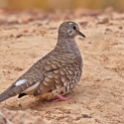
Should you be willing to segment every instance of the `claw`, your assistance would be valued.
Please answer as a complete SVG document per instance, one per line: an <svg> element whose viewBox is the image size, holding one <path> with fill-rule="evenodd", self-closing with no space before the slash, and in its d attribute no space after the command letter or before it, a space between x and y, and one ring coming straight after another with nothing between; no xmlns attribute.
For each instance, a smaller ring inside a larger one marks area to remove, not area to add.
<svg viewBox="0 0 124 124"><path fill-rule="evenodd" d="M60 94L55 95L58 97L54 100L52 101L54 102L61 101L65 101L70 99L74 96L65 97Z"/></svg>

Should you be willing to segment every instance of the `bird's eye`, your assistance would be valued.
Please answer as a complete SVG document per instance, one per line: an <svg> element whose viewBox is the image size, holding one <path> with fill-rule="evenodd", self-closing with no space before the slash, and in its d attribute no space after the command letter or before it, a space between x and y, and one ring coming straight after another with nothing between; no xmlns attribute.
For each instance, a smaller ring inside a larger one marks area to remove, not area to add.
<svg viewBox="0 0 124 124"><path fill-rule="evenodd" d="M73 26L73 29L76 30L76 26Z"/></svg>

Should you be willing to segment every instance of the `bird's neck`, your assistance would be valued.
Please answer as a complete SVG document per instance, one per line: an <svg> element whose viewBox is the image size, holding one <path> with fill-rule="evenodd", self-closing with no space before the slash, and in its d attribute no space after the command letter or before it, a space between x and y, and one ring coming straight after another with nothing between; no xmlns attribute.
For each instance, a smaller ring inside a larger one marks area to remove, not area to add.
<svg viewBox="0 0 124 124"><path fill-rule="evenodd" d="M59 36L58 39L58 41L56 45L55 50L56 51L61 54L62 53L73 53L81 55L80 54L80 53L77 45L74 38L63 37Z"/></svg>

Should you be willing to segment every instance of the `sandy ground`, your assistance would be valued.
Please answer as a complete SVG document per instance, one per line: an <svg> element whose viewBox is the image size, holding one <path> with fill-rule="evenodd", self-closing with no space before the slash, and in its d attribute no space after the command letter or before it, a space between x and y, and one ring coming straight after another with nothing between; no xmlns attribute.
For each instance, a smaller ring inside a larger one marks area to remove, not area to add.
<svg viewBox="0 0 124 124"><path fill-rule="evenodd" d="M86 39L80 38L82 37L77 37L76 40L82 55L84 64L83 69L83 74L79 83L76 87L70 94L72 94L75 96L71 99L64 102L56 102L42 101L32 96L28 96L18 99L17 96L0 103L0 107L4 107L10 110L15 110L13 111L22 110L29 113L35 116L39 116L44 122L52 124L119 124L124 124L124 27L123 29L124 21L124 12L117 12L110 8L107 9L103 11L99 11L77 10L73 12L64 11L64 12L59 11L48 13L37 11L15 12L8 12L1 10L0 21L0 93L2 92L20 76L33 64L47 53L54 48L57 40L57 29L62 21L70 20L78 23L82 32L86 35ZM17 124L21 124L18 120ZM13 121L13 117L11 120Z"/></svg>

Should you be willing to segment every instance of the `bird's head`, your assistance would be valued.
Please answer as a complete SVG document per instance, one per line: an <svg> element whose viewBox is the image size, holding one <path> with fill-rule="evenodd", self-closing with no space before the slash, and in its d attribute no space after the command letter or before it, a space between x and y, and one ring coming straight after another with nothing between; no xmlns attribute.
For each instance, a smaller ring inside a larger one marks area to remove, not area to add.
<svg viewBox="0 0 124 124"><path fill-rule="evenodd" d="M85 38L85 35L82 33L80 31L78 25L74 22L68 21L63 23L62 23L59 28L59 35L64 36L70 37L74 38L75 36L79 35Z"/></svg>

